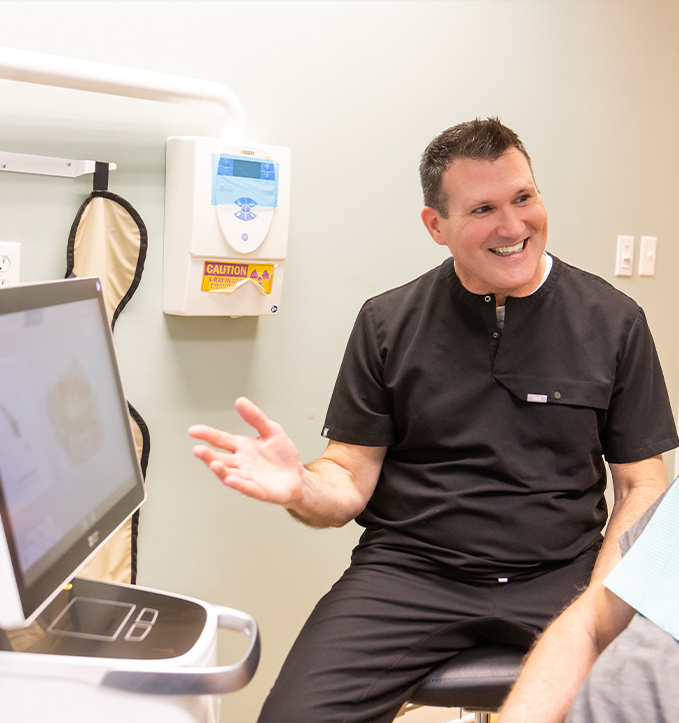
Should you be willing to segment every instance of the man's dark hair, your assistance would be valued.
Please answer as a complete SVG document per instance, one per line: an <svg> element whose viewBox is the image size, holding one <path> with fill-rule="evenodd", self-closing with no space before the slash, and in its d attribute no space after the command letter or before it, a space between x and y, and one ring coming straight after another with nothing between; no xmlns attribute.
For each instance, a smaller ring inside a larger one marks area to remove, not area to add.
<svg viewBox="0 0 679 723"><path fill-rule="evenodd" d="M532 172L531 160L521 140L515 132L502 124L498 118L493 117L483 120L477 119L459 124L445 130L430 143L423 153L420 165L420 175L424 196L425 205L434 208L443 218L447 218L447 198L442 186L442 176L453 161L463 158L478 160L495 161L511 148L515 148L521 152L526 159Z"/></svg>

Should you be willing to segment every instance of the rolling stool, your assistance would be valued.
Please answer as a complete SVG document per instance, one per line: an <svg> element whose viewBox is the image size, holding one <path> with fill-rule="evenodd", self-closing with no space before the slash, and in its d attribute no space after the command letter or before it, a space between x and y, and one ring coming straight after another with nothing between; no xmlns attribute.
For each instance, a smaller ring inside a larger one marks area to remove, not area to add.
<svg viewBox="0 0 679 723"><path fill-rule="evenodd" d="M482 646L463 651L425 677L419 687L410 698L409 704L445 707L459 707L475 713L475 723L490 723L490 714L498 711L520 672L526 649L512 646Z"/></svg>

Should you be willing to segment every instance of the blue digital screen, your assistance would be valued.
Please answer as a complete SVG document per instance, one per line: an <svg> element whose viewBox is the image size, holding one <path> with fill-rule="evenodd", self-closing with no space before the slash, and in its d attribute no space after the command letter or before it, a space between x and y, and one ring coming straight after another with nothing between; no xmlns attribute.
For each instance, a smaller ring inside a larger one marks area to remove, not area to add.
<svg viewBox="0 0 679 723"><path fill-rule="evenodd" d="M244 159L230 157L226 155L222 155L219 160L218 165L218 175L254 179L275 181L275 164L272 162L266 162Z"/></svg>
<svg viewBox="0 0 679 723"><path fill-rule="evenodd" d="M213 170L212 205L222 205L237 204L244 199L250 199L250 206L276 207L278 191L278 163L269 159L248 159L225 153L223 154L213 154Z"/></svg>
<svg viewBox="0 0 679 723"><path fill-rule="evenodd" d="M261 163L259 162L247 160L241 160L233 159L233 175L237 177L250 178L254 178L259 179L261 171Z"/></svg>

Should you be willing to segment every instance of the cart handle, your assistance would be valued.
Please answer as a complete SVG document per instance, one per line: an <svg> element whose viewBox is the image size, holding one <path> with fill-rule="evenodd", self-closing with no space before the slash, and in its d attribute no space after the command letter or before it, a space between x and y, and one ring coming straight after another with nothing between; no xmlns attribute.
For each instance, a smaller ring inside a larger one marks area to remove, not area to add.
<svg viewBox="0 0 679 723"><path fill-rule="evenodd" d="M217 695L231 692L241 689L252 679L259 663L260 651L260 641L257 623L249 614L230 608L221 606L213 606L218 614L218 629L241 632L249 637L249 646L241 660L231 665L208 668L179 668L172 670L115 670L107 672L101 680L101 685L115 689L152 695Z"/></svg>

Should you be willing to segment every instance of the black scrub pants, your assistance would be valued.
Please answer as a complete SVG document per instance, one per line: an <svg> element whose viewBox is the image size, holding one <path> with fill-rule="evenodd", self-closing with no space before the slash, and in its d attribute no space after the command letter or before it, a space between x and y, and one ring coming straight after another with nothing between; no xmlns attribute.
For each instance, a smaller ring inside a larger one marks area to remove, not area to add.
<svg viewBox="0 0 679 723"><path fill-rule="evenodd" d="M534 639L588 582L599 548L583 553L571 563L536 576L511 579L507 582L460 582L430 573L378 564L353 564L314 609L295 642L261 711L259 723L315 723L391 721L423 677L461 650L480 645L497 643L529 647Z"/></svg>

